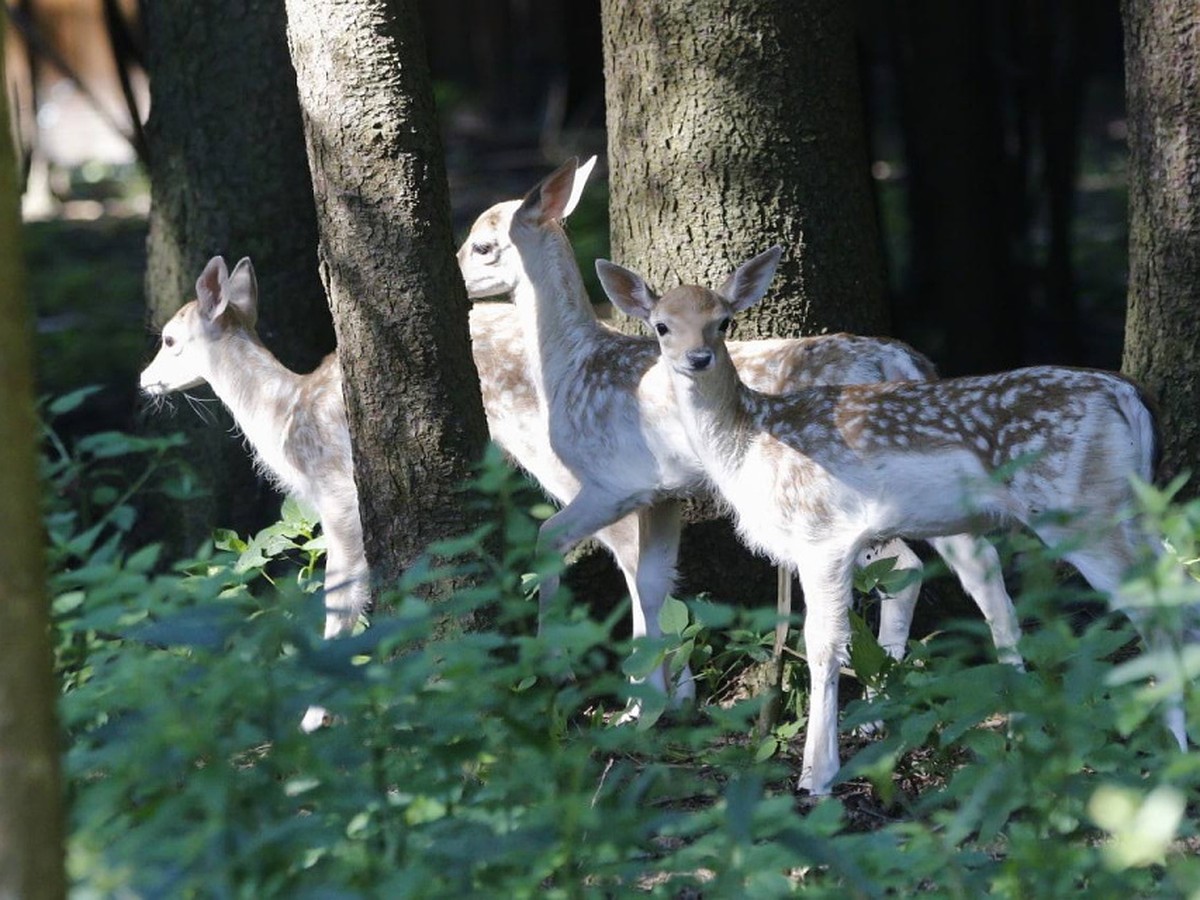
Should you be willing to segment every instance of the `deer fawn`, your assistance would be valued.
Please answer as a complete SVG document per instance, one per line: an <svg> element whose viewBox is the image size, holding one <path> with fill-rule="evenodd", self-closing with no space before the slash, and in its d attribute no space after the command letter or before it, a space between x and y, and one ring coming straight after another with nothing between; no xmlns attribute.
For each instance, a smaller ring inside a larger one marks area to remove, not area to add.
<svg viewBox="0 0 1200 900"><path fill-rule="evenodd" d="M646 321L656 331L678 416L711 484L735 511L740 532L751 547L798 571L806 602L804 632L812 689L800 787L816 794L828 793L839 766L837 735L838 668L847 658L852 568L864 546L896 535L923 537L1013 521L1031 528L1044 542L1066 546L1066 557L1092 585L1120 604L1119 577L1153 545L1127 516L1132 499L1131 478L1151 480L1158 446L1155 420L1138 387L1116 373L1040 366L987 376L929 382L813 387L771 397L748 388L740 379L724 339L734 315L758 301L767 290L782 251L777 246L742 265L718 291L682 285L658 298L637 274L604 260L595 263L606 293L622 311ZM1168 723L1182 749L1188 746L1181 707L1168 710ZM1169 638L1135 616L1133 621L1152 648ZM1048 518L1055 511L1080 512L1084 518Z"/></svg>
<svg viewBox="0 0 1200 900"><path fill-rule="evenodd" d="M599 321L585 290L572 248L560 222L574 209L595 158L581 166L570 160L520 199L496 204L479 216L457 254L469 295L476 299L510 292L525 332L528 373L553 452L575 479L576 489L565 493L543 484L565 506L542 527L540 540L562 553L596 531L621 564L631 588L635 635L659 635L658 612L673 584L680 532L680 499L704 488L703 473L671 404L667 377L654 338L622 334ZM730 342L729 351L742 377L757 388L774 393L816 383L863 383L934 378L933 364L899 341L838 334L807 338ZM930 539L985 615L1001 659L1019 665L1017 618L1001 576L999 557L988 542L964 534ZM882 605L879 641L895 658L903 655L919 589L915 583ZM902 541L894 540L874 552L895 556L902 568L917 568L921 561ZM549 578L540 589L540 621L557 589L557 581ZM665 668L649 679L659 690L669 690ZM690 671L681 673L680 697L692 694Z"/></svg>
<svg viewBox="0 0 1200 900"><path fill-rule="evenodd" d="M230 273L222 257L211 258L196 283L196 299L184 305L163 328L159 352L139 376L142 392L157 397L208 383L227 408L252 447L258 467L275 481L280 490L310 504L318 514L327 544L324 584L326 639L351 631L367 605L370 594L351 452L350 437L342 393L342 371L336 354L329 354L311 374L296 374L282 365L257 337L257 282L251 261L244 257ZM313 706L306 712L301 727L309 732L327 720L325 709Z"/></svg>

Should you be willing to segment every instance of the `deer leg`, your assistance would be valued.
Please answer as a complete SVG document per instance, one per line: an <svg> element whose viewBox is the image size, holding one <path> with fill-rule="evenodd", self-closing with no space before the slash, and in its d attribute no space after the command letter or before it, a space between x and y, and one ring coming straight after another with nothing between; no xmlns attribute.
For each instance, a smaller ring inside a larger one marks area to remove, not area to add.
<svg viewBox="0 0 1200 900"><path fill-rule="evenodd" d="M838 681L841 665L846 662L850 632L848 612L851 604L852 564L857 554L834 551L814 551L810 548L798 568L801 585L805 599L804 639L810 677L809 713L799 787L815 795L828 794L839 767L838 726Z"/></svg>
<svg viewBox="0 0 1200 900"><path fill-rule="evenodd" d="M1066 554L1065 558L1074 566L1093 588L1108 595L1111 604L1125 614L1136 628L1147 651L1161 660L1163 682L1178 680L1178 675L1168 670L1186 639L1186 625L1178 617L1169 625L1163 622L1160 611L1135 607L1123 601L1121 580L1130 567L1138 560L1138 548L1146 543L1143 537L1134 538L1129 528L1119 527L1104 536L1088 534L1081 547ZM1180 749L1186 751L1188 744L1182 689L1171 692L1164 703L1163 717L1165 725L1174 737ZM1038 536L1048 544L1077 537L1076 529L1061 527L1038 527Z"/></svg>
<svg viewBox="0 0 1200 900"><path fill-rule="evenodd" d="M993 545L985 539L965 534L930 539L930 543L958 578L964 589L977 605L990 629L998 660L1024 671L1024 662L1016 647L1020 637L1020 626L1015 608L1005 585L999 555Z"/></svg>
<svg viewBox="0 0 1200 900"><path fill-rule="evenodd" d="M638 511L640 554L637 581L645 622L646 634L653 638L662 637L660 614L666 598L674 587L681 531L681 509L678 501L666 500L646 507ZM669 663L665 663L650 676L651 684L665 692L671 692L676 703L695 698L695 685L691 669L686 664L680 672L678 682L672 686L669 670Z"/></svg>
<svg viewBox="0 0 1200 900"><path fill-rule="evenodd" d="M899 661L904 658L916 605L920 594L921 582L917 579L896 593L881 592L882 597L878 635L878 643L892 659ZM878 559L891 557L895 558L895 568L920 570L923 566L921 560L908 544L899 539L893 539L885 543L872 546L860 552L856 565L865 566ZM882 721L863 723L859 731L864 736L874 735L882 731ZM864 685L865 696L870 699L876 696L878 692L872 685Z"/></svg>
<svg viewBox="0 0 1200 900"><path fill-rule="evenodd" d="M323 636L327 639L350 634L370 599L370 587L360 520L356 506L349 510L337 510L320 516L327 544L324 583L325 626ZM332 715L324 707L313 705L306 710L300 725L301 730L307 733L329 724Z"/></svg>
<svg viewBox="0 0 1200 900"><path fill-rule="evenodd" d="M917 601L920 593L921 582L917 580L893 594L884 592L881 606L878 639L880 645L893 659L900 660L904 656ZM861 552L857 561L858 565L864 566L880 558L894 557L896 561L895 569L922 569L922 563L917 554L901 539L893 539L883 544L870 547Z"/></svg>
<svg viewBox="0 0 1200 900"><path fill-rule="evenodd" d="M550 552L563 556L581 541L622 518L645 503L647 498L615 498L607 492L584 484L576 496L565 506L544 522L538 531L538 555ZM544 577L539 587L538 633L542 634L561 580L557 573Z"/></svg>

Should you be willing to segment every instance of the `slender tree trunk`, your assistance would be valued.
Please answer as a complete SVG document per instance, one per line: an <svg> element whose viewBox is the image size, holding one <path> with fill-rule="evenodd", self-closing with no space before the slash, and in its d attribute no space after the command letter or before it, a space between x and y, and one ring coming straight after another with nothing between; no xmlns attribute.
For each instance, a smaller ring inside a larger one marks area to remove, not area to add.
<svg viewBox="0 0 1200 900"><path fill-rule="evenodd" d="M1164 474L1169 477L1186 470L1194 475L1185 491L1188 496L1200 496L1200 250L1200 6L1192 0L1122 0L1125 41L1127 109L1130 147L1129 181L1130 203L1129 289L1122 370L1146 384L1160 401L1164 441Z"/></svg>
<svg viewBox="0 0 1200 900"><path fill-rule="evenodd" d="M0 544L0 897L24 900L54 900L65 896L64 827L56 705L58 693L52 672L39 485L35 451L38 429L33 400L32 339L21 254L18 167L10 134L7 92L0 94L0 531L4 534ZM4 71L4 18L0 14L0 74Z"/></svg>
<svg viewBox="0 0 1200 900"><path fill-rule="evenodd" d="M659 290L684 282L720 284L741 262L779 242L786 250L768 300L743 317L740 337L794 336L841 330L881 335L887 328L882 252L873 210L866 133L856 56L852 5L834 0L603 0L602 9L607 108L612 250L614 259L639 271Z"/></svg>
<svg viewBox="0 0 1200 900"><path fill-rule="evenodd" d="M334 335L325 294L318 275L316 217L294 77L288 54L283 0L246 0L233 8L221 0L157 0L144 6L152 103L147 129L152 194L146 287L151 323L158 326L194 294L194 282L211 256L220 253L232 262L249 255L258 274L262 301L258 329L265 344L290 368L308 372L334 347ZM191 439L189 457L210 493L207 503L186 506L182 539L189 548L219 525L248 532L276 518L280 496L254 473L243 444L228 433L233 423L219 404L210 404L222 427L201 420L183 407L184 414L153 427L185 430ZM154 517L166 532L179 527L179 512L172 510Z"/></svg>
<svg viewBox="0 0 1200 900"><path fill-rule="evenodd" d="M459 490L488 439L477 376L470 350L467 321L468 304L454 254L444 159L416 2L412 0L288 0L288 37L299 86L319 223L321 268L330 298L343 368L368 559L376 576L390 582L434 540L464 533L477 521Z"/></svg>

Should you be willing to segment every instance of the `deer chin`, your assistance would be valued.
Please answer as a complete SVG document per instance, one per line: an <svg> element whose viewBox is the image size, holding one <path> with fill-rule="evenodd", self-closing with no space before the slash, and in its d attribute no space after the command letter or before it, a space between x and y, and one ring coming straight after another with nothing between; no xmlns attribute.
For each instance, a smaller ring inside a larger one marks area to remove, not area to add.
<svg viewBox="0 0 1200 900"><path fill-rule="evenodd" d="M206 383L205 378L196 378L181 382L172 382L161 379L148 380L144 374L139 387L142 392L151 396L162 396L171 393L185 391L200 387Z"/></svg>

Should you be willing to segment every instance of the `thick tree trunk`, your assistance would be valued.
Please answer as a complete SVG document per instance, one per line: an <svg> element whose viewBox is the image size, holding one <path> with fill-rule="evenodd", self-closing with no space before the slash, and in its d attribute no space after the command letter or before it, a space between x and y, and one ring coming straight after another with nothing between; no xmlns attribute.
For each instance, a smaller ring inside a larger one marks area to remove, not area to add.
<svg viewBox="0 0 1200 900"><path fill-rule="evenodd" d="M247 255L254 261L262 299L258 329L264 342L289 368L310 371L335 344L327 301L318 275L316 218L294 78L287 49L283 0L247 0L234 11L222 0L161 0L144 6L152 103L147 129L152 194L146 287L151 319L158 326L194 294L195 280L210 257L220 253L232 262ZM246 531L265 525L279 514L279 495L254 473L242 442L229 436L231 421L219 404L209 404L224 427L217 427L187 413L155 427L186 430L191 442L189 457L211 494L208 503L188 505L184 540L189 547L219 525ZM177 510L159 518L164 529L179 521Z"/></svg>
<svg viewBox="0 0 1200 900"><path fill-rule="evenodd" d="M1146 384L1159 397L1164 440L1164 474L1169 477L1188 469L1194 476L1185 491L1191 497L1200 495L1200 282L1200 6L1192 0L1122 0L1125 41L1127 110L1130 146L1129 182L1130 210L1129 291L1122 370Z"/></svg>
<svg viewBox="0 0 1200 900"><path fill-rule="evenodd" d="M610 174L612 258L642 274L662 291L684 281L719 285L741 262L779 242L786 250L768 300L744 316L739 337L795 336L841 330L880 335L887 330L882 253L873 209L866 135L854 40L852 5L832 0L730 0L721 3L686 0L606 0L602 4Z"/></svg>
<svg viewBox="0 0 1200 900"><path fill-rule="evenodd" d="M705 0L602 0L602 16L610 174L610 222L613 259L638 271L660 291L685 282L718 285L741 263L778 242L786 251L767 299L739 318L738 338L789 337L845 330L868 334L886 334L885 276L870 179L866 127L857 63L852 5L832 0ZM776 574L769 562L753 556L738 542L730 522L705 501L688 507L680 560L680 590L759 602L776 592ZM641 325L625 320L620 326L636 331Z"/></svg>
<svg viewBox="0 0 1200 900"><path fill-rule="evenodd" d="M38 429L33 400L32 331L26 297L20 235L18 168L9 130L7 94L0 94L0 405L0 611L0 897L27 900L54 900L65 896L63 808L56 715L57 690L52 673L39 486L35 451ZM4 18L0 15L0 72L4 71Z"/></svg>
<svg viewBox="0 0 1200 900"><path fill-rule="evenodd" d="M411 0L358 0L351 2L288 0L288 37L299 86L319 223L321 264L333 314L343 368L368 559L377 578L389 581L398 576L433 540L465 533L476 521L459 490L488 437L468 335L466 296L454 254L444 159L416 3Z"/></svg>

